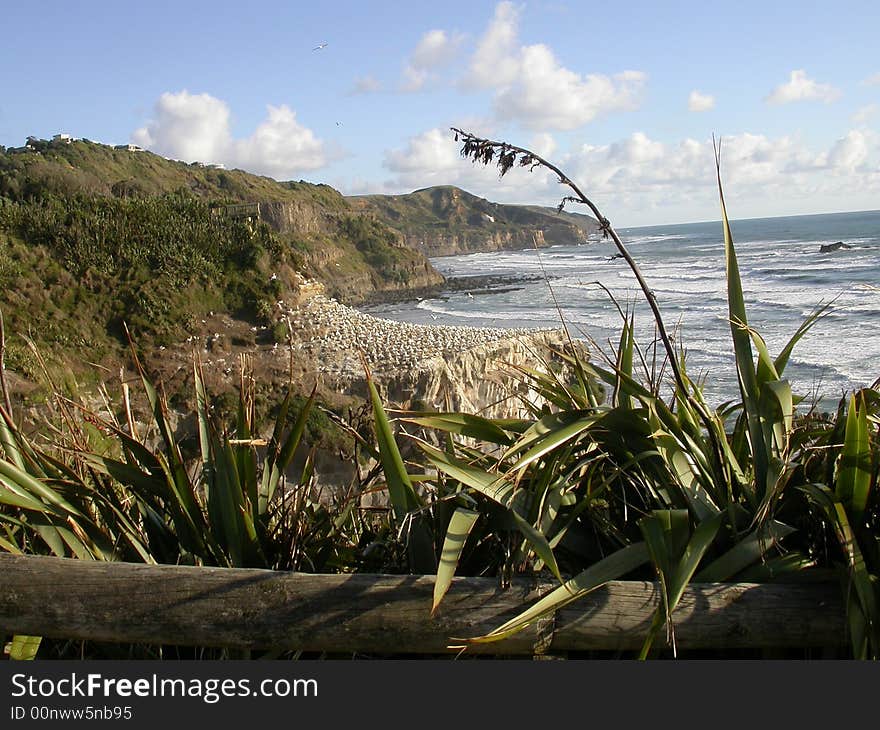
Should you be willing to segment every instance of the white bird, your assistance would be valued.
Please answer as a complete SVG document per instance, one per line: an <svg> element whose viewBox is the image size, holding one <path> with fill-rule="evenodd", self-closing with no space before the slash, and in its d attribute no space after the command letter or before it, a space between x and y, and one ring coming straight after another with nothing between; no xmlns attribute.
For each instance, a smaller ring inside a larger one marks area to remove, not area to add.
<svg viewBox="0 0 880 730"><path fill-rule="evenodd" d="M320 50L326 47L329 44L326 42L322 42L317 46L312 49L314 51Z"/></svg>
<svg viewBox="0 0 880 730"><path fill-rule="evenodd" d="M473 296L471 292L467 292L467 296L472 299L473 299Z"/></svg>

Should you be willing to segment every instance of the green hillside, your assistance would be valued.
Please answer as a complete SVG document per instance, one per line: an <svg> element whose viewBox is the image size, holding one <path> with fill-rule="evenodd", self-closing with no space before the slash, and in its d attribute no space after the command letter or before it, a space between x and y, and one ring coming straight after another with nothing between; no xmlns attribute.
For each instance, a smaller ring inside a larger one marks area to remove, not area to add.
<svg viewBox="0 0 880 730"><path fill-rule="evenodd" d="M422 255L404 247L399 234L374 217L352 209L343 196L328 186L297 182L279 182L244 172L171 161L148 152L121 150L91 142L58 143L35 140L28 149L0 150L0 305L9 333L26 334L43 350L76 354L95 362L114 355L124 344L124 323L144 346L162 346L185 340L188 332L214 310L256 323L269 324L274 302L292 292L296 271L324 282L330 294L352 304L378 291L419 287L443 281ZM27 371L37 367L21 340L11 336L6 363Z"/></svg>

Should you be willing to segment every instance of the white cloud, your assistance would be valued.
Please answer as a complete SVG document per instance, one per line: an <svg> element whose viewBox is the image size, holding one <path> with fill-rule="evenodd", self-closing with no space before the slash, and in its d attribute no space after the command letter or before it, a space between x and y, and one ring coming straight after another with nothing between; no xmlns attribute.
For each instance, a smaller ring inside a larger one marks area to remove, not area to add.
<svg viewBox="0 0 880 730"><path fill-rule="evenodd" d="M373 93L381 90L381 83L372 76L368 75L366 76L356 78L352 88L349 94L362 94Z"/></svg>
<svg viewBox="0 0 880 730"><path fill-rule="evenodd" d="M445 31L436 29L424 34L410 58L410 63L417 68L431 68L442 65L453 59L461 41L461 36L455 35L450 37Z"/></svg>
<svg viewBox="0 0 880 730"><path fill-rule="evenodd" d="M715 100L713 96L704 94L696 90L690 92L688 100L688 107L691 112L701 112L708 111L714 108L715 104Z"/></svg>
<svg viewBox="0 0 880 730"><path fill-rule="evenodd" d="M875 201L880 192L880 134L865 130L854 130L823 149L813 149L794 136L771 137L746 132L722 138L722 174L730 215L742 218L876 207ZM538 135L530 141L532 149L560 167L619 227L664 222L718 219L718 201L712 140L683 139L669 142L651 138L641 131L606 145L584 145L567 153L553 149L549 135ZM554 205L569 191L543 169L514 168L501 179L496 168L473 164L459 156L459 147L445 130L435 129L410 139L402 148L386 152L385 166L394 176L382 184L382 192L405 192L430 185L453 184L494 201ZM549 152L538 148L547 143Z"/></svg>
<svg viewBox="0 0 880 730"><path fill-rule="evenodd" d="M435 185L457 185L480 196L485 191L491 191L498 201L513 199L527 200L535 186L542 188L552 181L551 176L542 170L530 174L527 169L515 168L500 178L497 168L473 163L460 156L460 144L455 141L452 133L447 130L436 128L409 139L404 147L386 151L383 165L395 176L384 184L384 191L398 193Z"/></svg>
<svg viewBox="0 0 880 730"><path fill-rule="evenodd" d="M603 113L615 110L630 110L637 107L637 100L646 77L640 72L624 72L613 77L595 74L583 77L559 65L549 48L543 45L535 45L522 49L522 69L516 83L499 91L494 100L494 109L499 118L519 121L527 127L536 130L550 129L569 130L579 127Z"/></svg>
<svg viewBox="0 0 880 730"><path fill-rule="evenodd" d="M528 128L541 131L549 129L568 130L577 128L606 112L635 109L647 75L637 71L627 71L611 76L599 74L582 75L562 66L548 46L541 44L522 46L518 43L519 10L510 1L497 4L494 17L479 42L462 85L466 88L491 88L496 90L493 102L494 113L498 119L519 122Z"/></svg>
<svg viewBox="0 0 880 730"><path fill-rule="evenodd" d="M299 123L295 112L285 105L278 107L268 106L268 118L261 123L250 137L235 142L231 151L234 163L246 169L280 179L289 178L294 172L318 169L326 164L326 157L322 142L316 138L313 132Z"/></svg>
<svg viewBox="0 0 880 730"><path fill-rule="evenodd" d="M155 117L146 126L135 131L131 137L135 143L163 155L187 161L220 161L224 151L231 145L230 126L230 113L226 103L207 94L194 95L185 90L178 93L164 93L155 104Z"/></svg>
<svg viewBox="0 0 880 730"><path fill-rule="evenodd" d="M880 111L880 104L872 103L858 109L851 118L853 124L857 126L863 126L868 124Z"/></svg>
<svg viewBox="0 0 880 730"><path fill-rule="evenodd" d="M443 30L434 29L424 34L411 55L403 73L402 91L419 91L431 77L434 70L447 64L454 58L463 39L461 35L449 35Z"/></svg>
<svg viewBox="0 0 880 730"><path fill-rule="evenodd" d="M557 148L556 140L548 133L537 133L532 139L527 148L547 160L553 155Z"/></svg>
<svg viewBox="0 0 880 730"><path fill-rule="evenodd" d="M412 66L406 66L403 72L403 80L401 86L401 90L407 92L413 92L420 91L424 86L428 78L428 72L423 69L416 68Z"/></svg>
<svg viewBox="0 0 880 730"><path fill-rule="evenodd" d="M825 103L829 103L837 99L840 95L840 91L829 84L821 84L807 77L805 69L791 71L789 81L776 87L765 99L769 104L784 104L799 101L821 101Z"/></svg>
<svg viewBox="0 0 880 730"><path fill-rule="evenodd" d="M862 83L866 85L874 86L876 85L880 85L880 71L871 75L865 79Z"/></svg>
<svg viewBox="0 0 880 730"><path fill-rule="evenodd" d="M321 140L309 129L298 122L295 111L284 105L278 107L268 106L266 119L259 125L251 136L241 139L233 139L230 126L230 112L227 103L208 94L194 95L185 90L178 93L164 93L155 104L154 120L132 133L132 140L137 144L167 157L189 161L222 163L229 167L240 167L248 171L281 179L289 178L300 172L319 168L327 164L327 157Z"/></svg>
<svg viewBox="0 0 880 730"><path fill-rule="evenodd" d="M836 173L853 174L860 171L868 171L868 161L871 154L872 141L876 147L876 135L858 130L851 130L846 136L838 140L828 153L827 162L828 168Z"/></svg>
<svg viewBox="0 0 880 730"><path fill-rule="evenodd" d="M480 40L471 61L467 76L464 81L466 86L477 88L489 88L508 84L514 81L520 70L520 61L516 58L519 8L511 2L499 2L496 7L494 16L487 30Z"/></svg>

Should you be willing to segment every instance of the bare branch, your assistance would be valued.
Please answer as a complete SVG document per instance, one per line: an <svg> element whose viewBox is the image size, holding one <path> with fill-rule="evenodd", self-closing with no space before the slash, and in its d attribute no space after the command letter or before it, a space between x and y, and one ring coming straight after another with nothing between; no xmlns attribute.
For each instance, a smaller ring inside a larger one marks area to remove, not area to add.
<svg viewBox="0 0 880 730"><path fill-rule="evenodd" d="M677 355L667 330L655 296L644 278L638 265L608 220L597 207L561 169L530 150L504 142L481 138L457 128L452 128L456 141L462 142L461 156L486 165L494 161L501 169L501 175L507 172L518 156L520 166L528 166L530 171L540 166L549 170L557 176L559 183L568 187L575 194L562 199L557 211L562 212L566 202L574 202L585 205L590 209L598 222L604 238L611 238L620 254L632 271L651 310L659 336L666 353L666 362L672 371L677 389L688 401L699 415L713 444L717 463L722 466L725 462L721 447L712 424L712 419L704 404L691 393L681 369ZM716 163L720 169L720 141L716 148ZM500 159L495 159L496 151L501 153Z"/></svg>
<svg viewBox="0 0 880 730"><path fill-rule="evenodd" d="M457 128L452 128L456 141L462 141L461 156L486 165L494 161L502 171L502 176L512 165L511 159L528 160L527 164L531 166L542 166L556 174L560 183L570 188L576 195L565 197L557 208L561 212L566 202L576 202L586 205L594 214L604 238L611 238L618 250L633 272L651 310L670 363L677 386L682 394L688 397L689 391L679 366L677 356L667 331L653 291L649 288L637 264L608 220L597 207L561 169L530 150L504 142L481 138Z"/></svg>

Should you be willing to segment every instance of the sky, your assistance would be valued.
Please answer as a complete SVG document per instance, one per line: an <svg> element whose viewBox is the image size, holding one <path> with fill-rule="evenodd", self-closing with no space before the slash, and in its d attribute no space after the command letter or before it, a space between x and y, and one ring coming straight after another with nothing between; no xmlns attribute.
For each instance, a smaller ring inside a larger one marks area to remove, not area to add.
<svg viewBox="0 0 880 730"><path fill-rule="evenodd" d="M172 159L216 163L279 179L328 183L345 194L398 193L448 183L497 202L554 205L569 191L544 171L515 168L504 177L460 157L450 126L531 149L562 169L618 228L719 219L712 137L721 139L724 195L732 219L880 209L880 2L744 1L722 5L703 2L580 2L569 0L401 2L375 1L124 2L31 0L27 3L0 2L3 38L0 48L0 145L19 146L30 135L47 139L60 132L109 144L134 143Z"/></svg>

